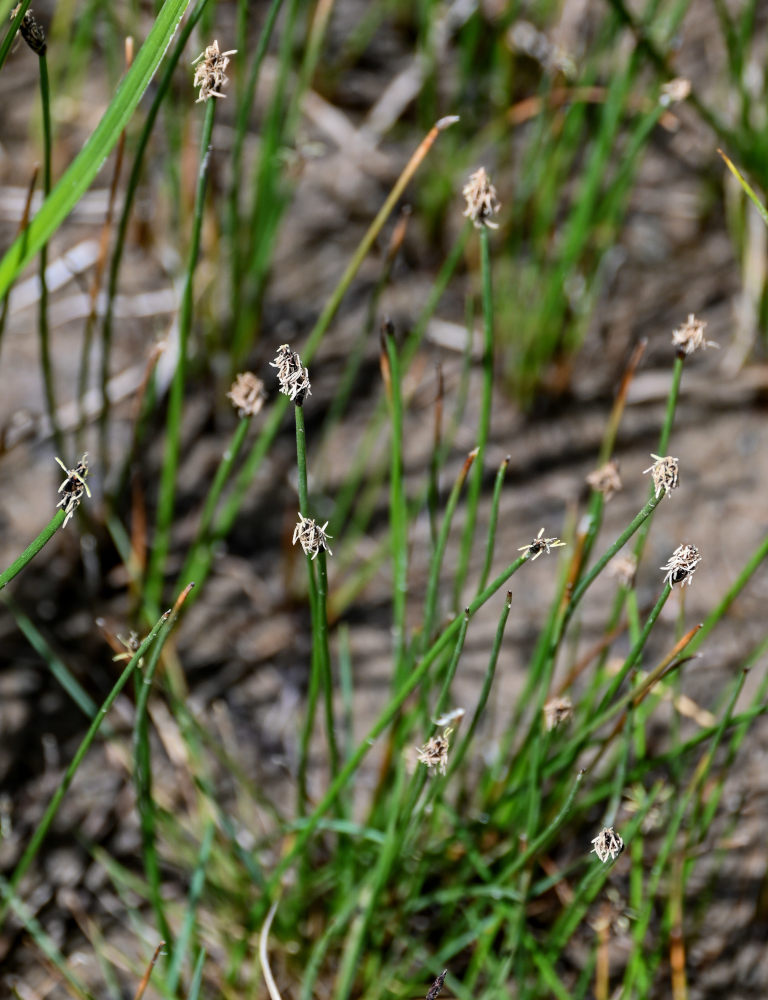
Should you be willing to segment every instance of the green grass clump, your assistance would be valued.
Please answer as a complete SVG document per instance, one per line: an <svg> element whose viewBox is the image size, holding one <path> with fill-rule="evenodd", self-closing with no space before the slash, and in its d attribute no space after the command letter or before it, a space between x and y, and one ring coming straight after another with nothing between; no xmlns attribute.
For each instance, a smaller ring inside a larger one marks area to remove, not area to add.
<svg viewBox="0 0 768 1000"><path fill-rule="evenodd" d="M445 990L458 998L655 996L672 976L674 998L686 996L686 951L705 910L690 887L718 874L705 848L729 818L721 803L730 769L754 722L768 710L766 676L744 697L745 676L766 652L761 641L690 725L681 719L681 675L768 554L766 537L702 624L686 622L684 602L673 639L660 616L673 591L696 585L692 549L660 571L642 562L657 510L677 483L654 482L635 515L611 536L604 528L606 496L594 488L560 539L553 526L503 552L500 519L509 460L489 460L502 386L526 406L537 399L550 367L577 352L598 300L604 256L616 243L647 146L669 122L668 56L688 4L637 21L620 0L611 0L579 65L546 44L546 23L521 28L515 4L489 22L479 8L449 26L441 4L376 3L341 42L333 34L333 3L275 0L255 13L247 2L165 0L150 23L129 3L103 15L107 40L129 26L144 38L90 138L56 181L48 61L63 93L82 87L83 66L69 67L52 44L41 56L43 204L0 259L0 299L37 258L42 271L39 317L41 371L52 433L62 455L92 433L82 404L75 426L62 426L45 280L47 250L119 142L129 163L115 228L106 225L104 304L84 332L81 395L86 388L92 332L99 326L96 496L85 486L86 458L67 473L59 512L0 577L0 590L41 563L87 492L79 518L108 563L119 562L132 626L107 698L95 699L21 599L6 602L20 629L88 726L7 878L0 881L0 916L15 918L74 997L122 996L127 988L163 998L413 997L445 974ZM303 552L271 538L268 588L304 617L308 649L298 666L306 683L280 779L255 780L236 739L190 696L185 671L184 619L193 624L225 544L235 549L255 491L263 491ZM389 190L370 206L362 233L325 302L296 303L312 320L294 342L278 347L269 306L282 234L307 149L302 110L312 106L377 153L386 145L404 166ZM127 427L109 391L120 330L115 303L138 243L132 228L141 190L154 199L171 231L152 236L175 247L181 301L164 345L171 375L158 374L159 348L150 352ZM78 842L104 872L135 940L135 951L116 957L107 927L88 924L88 946L99 960L103 984L87 984L29 906L27 881L53 830ZM60 806L98 737L111 746L130 772L139 849L130 868L102 845L56 827ZM345 82L384 31L410 39L412 100L396 117L403 130L372 136L342 109ZM447 295L466 300L467 344L453 383L437 375L428 463L409 469L409 437L425 419L413 401L427 327ZM251 397L233 395L240 415L209 479L190 490L182 475L195 398L208 391L217 420L230 376L248 366ZM380 576L390 589L377 626L389 644L390 669L364 733L352 623L367 586ZM500 678L518 594L541 573L553 581L518 697L510 704ZM750 92L740 85L741 121L731 126L694 93L689 104L730 148L745 197L763 205L741 170L757 172ZM432 279L405 323L382 316L381 305L414 241L430 258ZM363 320L329 390L326 349L351 289L363 304ZM634 568L611 584L594 647L580 644L585 597L628 552ZM596 459L599 467L614 459L626 396L642 354L639 347L626 366ZM655 452L668 456L688 353L670 351L669 391ZM717 5L734 80L744 69L754 4L737 20ZM96 36L100 5L89 4L81 22L64 9L52 37L80 53ZM195 103L190 63L212 40L218 33L221 61L209 66L215 98ZM485 659L471 703L456 705L471 648ZM105 717L133 680L130 738ZM0 43L0 70L8 73L12 41L28 5L23 5ZM480 333L477 399L471 399L475 315ZM354 420L353 448L335 455L336 435ZM636 40L629 58L615 56L629 24ZM166 753L171 757L179 797L169 795ZM498 190L475 168L488 156ZM416 209L396 214L407 194Z"/></svg>

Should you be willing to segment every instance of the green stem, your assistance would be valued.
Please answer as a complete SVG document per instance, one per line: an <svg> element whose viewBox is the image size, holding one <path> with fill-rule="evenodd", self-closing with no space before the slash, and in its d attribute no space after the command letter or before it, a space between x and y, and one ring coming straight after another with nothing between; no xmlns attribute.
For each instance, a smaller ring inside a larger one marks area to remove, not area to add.
<svg viewBox="0 0 768 1000"><path fill-rule="evenodd" d="M178 358L170 393L166 425L166 447L159 492L156 529L145 587L145 605L152 616L161 601L166 558L169 551L182 432L182 415L190 332L192 323L194 276L199 253L205 198L211 155L211 142L216 104L216 100L208 99L202 132L201 153L195 201L192 235L178 325Z"/></svg>
<svg viewBox="0 0 768 1000"><path fill-rule="evenodd" d="M392 562L394 658L395 668L393 678L395 687L401 682L405 663L406 639L406 610L408 579L408 517L404 486L403 459L402 452L403 414L400 365L397 347L393 333L385 329L383 336L389 370L387 390L391 421L390 450L390 527Z"/></svg>
<svg viewBox="0 0 768 1000"><path fill-rule="evenodd" d="M493 356L494 352L493 329L493 300L488 229L484 226L480 231L483 324L483 391L477 439L477 457L468 488L466 517L454 587L454 608L458 609L461 599L461 593L467 574L476 524L478 503L483 481L485 452L489 436L493 388Z"/></svg>
<svg viewBox="0 0 768 1000"><path fill-rule="evenodd" d="M48 246L47 241L40 247L40 294L38 322L41 361L46 405L56 448L61 454L65 450L61 428L58 422L55 385L50 348L50 336L48 320L48 292L46 275L48 255ZM45 199L49 196L51 189L51 171L52 141L50 103L50 91L47 59L44 53L39 56L39 69L43 135L43 191Z"/></svg>
<svg viewBox="0 0 768 1000"><path fill-rule="evenodd" d="M495 536L498 519L501 492L508 465L511 457L506 455L500 466L495 480L487 538L485 559L480 579L479 590L485 589L491 569L495 544Z"/></svg>
<svg viewBox="0 0 768 1000"><path fill-rule="evenodd" d="M451 756L451 762L448 775L448 779L458 767L466 754L476 731L488 700L493 682L506 624L511 607L512 599L512 593L508 592L497 628L492 649L481 692L471 723L465 737Z"/></svg>
<svg viewBox="0 0 768 1000"><path fill-rule="evenodd" d="M65 519L66 515L64 509L59 509L46 526L13 563L0 575L0 591L34 558L53 536Z"/></svg>

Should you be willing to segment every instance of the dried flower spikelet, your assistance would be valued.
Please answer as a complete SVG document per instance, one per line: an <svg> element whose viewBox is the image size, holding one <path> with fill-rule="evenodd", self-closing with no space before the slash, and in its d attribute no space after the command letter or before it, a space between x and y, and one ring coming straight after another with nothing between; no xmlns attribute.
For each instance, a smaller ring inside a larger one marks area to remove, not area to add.
<svg viewBox="0 0 768 1000"><path fill-rule="evenodd" d="M287 396L298 406L302 406L307 397L312 394L307 367L302 367L300 355L292 351L288 345L284 344L279 347L275 360L269 366L276 368L279 382L279 391Z"/></svg>
<svg viewBox="0 0 768 1000"><path fill-rule="evenodd" d="M498 201L496 190L484 168L481 167L471 175L462 192L466 202L466 207L463 215L471 219L475 227L479 229L485 226L496 229L498 225L492 221L492 216L498 213L501 207Z"/></svg>
<svg viewBox="0 0 768 1000"><path fill-rule="evenodd" d="M452 729L446 727L441 734L431 738L417 752L418 761L424 763L430 771L436 769L439 773L445 775L450 744L449 739Z"/></svg>
<svg viewBox="0 0 768 1000"><path fill-rule="evenodd" d="M551 731L571 720L573 716L573 706L571 700L567 696L565 697L552 699L544 705L543 710L545 725L547 731Z"/></svg>
<svg viewBox="0 0 768 1000"><path fill-rule="evenodd" d="M691 82L687 78L681 77L677 77L664 84L661 88L660 104L665 107L681 102L687 99L691 91Z"/></svg>
<svg viewBox="0 0 768 1000"><path fill-rule="evenodd" d="M679 486L679 458L671 456L662 457L651 453L651 457L655 460L652 466L643 471L643 474L651 473L654 485L655 495L657 500L664 494L670 496L672 491Z"/></svg>
<svg viewBox="0 0 768 1000"><path fill-rule="evenodd" d="M696 546L691 544L684 544L677 547L666 564L659 568L666 572L664 582L673 586L678 583L682 585L691 584L694 571L702 559Z"/></svg>
<svg viewBox="0 0 768 1000"><path fill-rule="evenodd" d="M221 91L228 81L225 71L229 63L229 56L235 54L237 50L220 51L218 41L214 40L192 63L196 68L193 82L193 86L199 88L199 95L196 103L206 101L213 97L226 97Z"/></svg>
<svg viewBox="0 0 768 1000"><path fill-rule="evenodd" d="M707 340L703 335L707 325L706 321L697 319L693 314L689 314L686 322L680 327L673 331L672 342L673 346L677 348L678 353L682 355L688 355L699 349L704 350L708 347L719 349L719 343Z"/></svg>
<svg viewBox="0 0 768 1000"><path fill-rule="evenodd" d="M605 827L601 831L592 841L593 847L590 853L594 852L600 861L604 863L610 859L613 860L619 856L624 848L624 843L620 835L616 833L612 827Z"/></svg>
<svg viewBox="0 0 768 1000"><path fill-rule="evenodd" d="M294 545L299 541L305 554L310 555L313 561L321 550L327 551L329 555L333 555L327 540L332 537L326 533L327 521L321 528L313 518L305 518L299 513L299 519L295 528L292 541Z"/></svg>
<svg viewBox="0 0 768 1000"><path fill-rule="evenodd" d="M56 461L65 473L66 477L57 491L62 495L56 506L63 508L66 516L61 527L65 527L82 500L83 495L92 496L86 481L88 473L88 456L86 452L74 468L70 470L57 456Z"/></svg>
<svg viewBox="0 0 768 1000"><path fill-rule="evenodd" d="M19 28L19 33L30 49L39 56L45 55L47 47L45 32L43 27L36 19L31 9L28 8L22 18ZM11 22L15 18L21 6L21 2L12 9L10 16Z"/></svg>
<svg viewBox="0 0 768 1000"><path fill-rule="evenodd" d="M609 564L608 571L611 576L618 580L622 586L629 588L633 585L637 568L637 557L632 553L627 553L616 557Z"/></svg>
<svg viewBox="0 0 768 1000"><path fill-rule="evenodd" d="M566 543L555 537L543 537L544 531L543 526L536 537L529 544L519 547L518 551L524 552L526 557L532 556L531 561L535 561L542 553L550 554L551 549L558 547L565 546Z"/></svg>
<svg viewBox="0 0 768 1000"><path fill-rule="evenodd" d="M227 395L241 418L248 416L254 416L259 413L263 406L266 396L263 381L251 372L244 372L238 374Z"/></svg>
<svg viewBox="0 0 768 1000"><path fill-rule="evenodd" d="M617 460L613 459L589 474L586 478L587 484L594 490L603 494L605 501L609 501L614 495L622 489L622 484L619 473L619 466Z"/></svg>
<svg viewBox="0 0 768 1000"><path fill-rule="evenodd" d="M448 971L446 968L437 977L428 991L426 995L426 1000L437 1000L437 999L443 988Z"/></svg>

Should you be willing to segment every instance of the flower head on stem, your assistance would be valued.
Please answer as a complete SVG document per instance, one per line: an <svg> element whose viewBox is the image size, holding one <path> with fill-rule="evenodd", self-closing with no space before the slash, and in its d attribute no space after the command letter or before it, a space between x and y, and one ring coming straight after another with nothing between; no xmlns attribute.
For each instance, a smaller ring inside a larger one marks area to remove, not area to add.
<svg viewBox="0 0 768 1000"><path fill-rule="evenodd" d="M531 556L531 561L535 561L542 553L550 554L551 549L568 544L555 537L543 537L544 531L543 526L536 537L531 542L526 545L519 547L518 551L524 552L526 557Z"/></svg>
<svg viewBox="0 0 768 1000"><path fill-rule="evenodd" d="M600 832L592 841L593 847L590 853L594 852L600 861L604 863L610 859L613 860L619 856L624 848L624 842L620 835L611 827L605 827Z"/></svg>
<svg viewBox="0 0 768 1000"><path fill-rule="evenodd" d="M265 390L263 381L251 372L244 372L238 374L227 395L241 418L248 416L255 416L262 409L265 399Z"/></svg>
<svg viewBox="0 0 768 1000"><path fill-rule="evenodd" d="M681 355L688 355L697 350L704 350L708 347L719 348L719 343L705 339L704 332L707 325L706 321L697 319L694 314L689 314L685 323L673 331L672 342Z"/></svg>
<svg viewBox="0 0 768 1000"><path fill-rule="evenodd" d="M684 544L677 547L666 564L660 568L667 572L664 581L672 586L678 583L691 585L693 573L701 560L700 552L694 544Z"/></svg>
<svg viewBox="0 0 768 1000"><path fill-rule="evenodd" d="M214 40L192 63L196 68L192 85L199 88L199 95L196 103L207 101L212 97L222 98L226 96L221 91L228 81L225 71L229 63L229 56L235 54L237 50L220 51L218 41Z"/></svg>
<svg viewBox="0 0 768 1000"><path fill-rule="evenodd" d="M278 348L278 352L274 361L270 362L270 366L276 368L279 382L279 391L287 396L298 406L302 406L305 400L311 393L311 387L307 368L302 366L301 359L298 353L291 350L288 344L283 344Z"/></svg>
<svg viewBox="0 0 768 1000"><path fill-rule="evenodd" d="M498 213L501 207L498 201L496 190L484 168L480 166L470 177L462 192L466 202L466 207L463 215L471 219L475 228L480 229L484 227L498 228L498 224L492 221L492 216Z"/></svg>
<svg viewBox="0 0 768 1000"><path fill-rule="evenodd" d="M45 56L47 47L46 38L44 29L35 17L31 9L28 8L22 18L19 28L19 32L24 41L33 52L39 56ZM14 20L21 6L21 2L12 9L9 19Z"/></svg>
<svg viewBox="0 0 768 1000"><path fill-rule="evenodd" d="M296 525L293 536L293 544L300 543L305 554L310 555L313 561L321 550L324 550L333 555L328 544L328 539L332 537L326 533L327 521L321 528L313 518L305 518L299 513L299 520Z"/></svg>
<svg viewBox="0 0 768 1000"><path fill-rule="evenodd" d="M67 476L58 489L58 493L62 495L56 507L62 507L66 515L62 527L65 527L82 500L83 495L92 496L86 481L88 473L88 456L86 452L74 468L70 470L57 456L56 461Z"/></svg>
<svg viewBox="0 0 768 1000"><path fill-rule="evenodd" d="M651 457L655 460L652 466L643 471L643 474L651 473L654 485L656 499L660 498L662 494L671 495L671 491L677 488L679 484L679 459L672 456L661 457L651 452Z"/></svg>

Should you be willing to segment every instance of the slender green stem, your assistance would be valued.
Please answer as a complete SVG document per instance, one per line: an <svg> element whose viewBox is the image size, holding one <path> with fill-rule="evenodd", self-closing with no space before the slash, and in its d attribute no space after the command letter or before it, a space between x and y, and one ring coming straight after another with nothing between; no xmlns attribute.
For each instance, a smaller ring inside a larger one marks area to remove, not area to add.
<svg viewBox="0 0 768 1000"><path fill-rule="evenodd" d="M170 610L162 615L142 643L121 674L90 725L38 825L30 838L9 882L10 887L14 892L37 854L49 830L60 805L81 763L93 742L104 719L115 701L141 660L160 633L158 644L162 648L175 618ZM0 907L0 925L7 914L7 902Z"/></svg>
<svg viewBox="0 0 768 1000"><path fill-rule="evenodd" d="M47 275L48 245L47 241L40 247L40 295L38 317L38 325L42 374L47 411L56 448L61 454L64 450L63 435L58 421L55 382L50 349L50 335L48 319L48 296ZM39 69L43 135L43 191L45 199L49 196L51 189L51 173L52 139L50 105L50 91L47 58L44 52L39 57Z"/></svg>
<svg viewBox="0 0 768 1000"><path fill-rule="evenodd" d="M206 825L196 864L190 882L186 907L181 929L171 959L166 986L168 994L173 996L176 992L196 921L196 912L205 883L206 871L215 834L215 823L210 819Z"/></svg>
<svg viewBox="0 0 768 1000"><path fill-rule="evenodd" d="M484 589L491 571L495 545L495 538L502 487L510 459L507 455L500 465L495 481L489 523L485 559L480 579L479 590Z"/></svg>
<svg viewBox="0 0 768 1000"><path fill-rule="evenodd" d="M459 767L469 747L477 729L489 697L494 678L506 624L511 607L512 595L510 591L506 597L497 628L479 699L468 730L462 741L452 754L448 777Z"/></svg>
<svg viewBox="0 0 768 1000"><path fill-rule="evenodd" d="M425 606L421 640L419 646L421 650L425 649L431 641L435 618L441 568L453 518L461 490L477 454L476 449L467 457L455 482L449 497L434 552L431 561L425 601Z"/></svg>
<svg viewBox="0 0 768 1000"><path fill-rule="evenodd" d="M401 391L401 376L398 352L393 333L385 330L383 337L388 367L387 396L389 404L391 423L390 446L390 530L392 561L394 664L393 682L395 687L399 685L405 665L406 635L406 609L408 582L408 515L405 495L402 448L403 422L403 407Z"/></svg>
<svg viewBox="0 0 768 1000"><path fill-rule="evenodd" d="M66 516L65 511L60 508L48 524L20 555L0 576L0 591L34 558L53 536L62 524Z"/></svg>
<svg viewBox="0 0 768 1000"><path fill-rule="evenodd" d="M469 483L466 510L466 516L454 586L454 609L460 605L462 588L466 579L475 531L479 499L483 481L485 453L490 431L493 385L494 346L493 329L493 300L488 228L483 226L480 231L483 326L483 387L480 416L477 437L477 457Z"/></svg>
<svg viewBox="0 0 768 1000"><path fill-rule="evenodd" d="M161 875L156 843L156 829L155 818L156 804L152 794L151 749L149 738L148 702L162 646L158 643L153 648L147 662L143 666L141 679L137 691L133 738L134 762L134 780L141 832L144 866L149 886L150 897L159 932L165 941L170 943L173 939L171 929L166 916L161 893Z"/></svg>
<svg viewBox="0 0 768 1000"><path fill-rule="evenodd" d="M211 156L211 142L216 104L216 100L208 99L202 132L200 165L198 175L192 233L178 325L178 357L170 392L166 425L165 454L159 492L156 529L145 587L145 605L151 615L161 602L166 558L170 547L170 535L174 510L177 474L180 454L182 430L182 414L186 377L187 359L193 312L194 275L198 259L207 185Z"/></svg>

